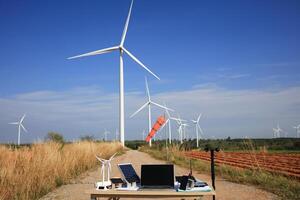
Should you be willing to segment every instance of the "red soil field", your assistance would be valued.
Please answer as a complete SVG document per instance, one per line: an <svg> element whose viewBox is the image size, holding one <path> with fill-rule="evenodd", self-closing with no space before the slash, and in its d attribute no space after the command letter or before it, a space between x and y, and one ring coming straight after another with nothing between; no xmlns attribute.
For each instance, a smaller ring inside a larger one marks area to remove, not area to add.
<svg viewBox="0 0 300 200"><path fill-rule="evenodd" d="M229 165L235 167L251 169L256 170L265 170L274 173L276 173L295 178L300 179L300 154L280 153L265 153L243 152L225 152L221 151L215 153L215 163L218 165ZM189 151L184 154L191 158L204 160L206 161L210 161L210 153L208 152Z"/></svg>

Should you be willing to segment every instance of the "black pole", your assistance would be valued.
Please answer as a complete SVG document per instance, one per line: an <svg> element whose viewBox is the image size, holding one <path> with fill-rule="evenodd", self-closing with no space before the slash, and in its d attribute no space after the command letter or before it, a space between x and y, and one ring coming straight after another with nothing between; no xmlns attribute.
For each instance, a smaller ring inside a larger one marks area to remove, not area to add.
<svg viewBox="0 0 300 200"><path fill-rule="evenodd" d="M216 150L212 149L210 150L211 156L211 176L213 189L215 190L215 176L214 161L214 151ZM215 200L215 195L213 195L213 200Z"/></svg>

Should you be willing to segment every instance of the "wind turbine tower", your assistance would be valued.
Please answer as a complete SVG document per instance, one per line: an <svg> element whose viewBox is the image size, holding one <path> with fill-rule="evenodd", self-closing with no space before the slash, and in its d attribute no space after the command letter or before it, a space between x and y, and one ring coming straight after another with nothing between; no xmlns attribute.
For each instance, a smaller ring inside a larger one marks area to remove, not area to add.
<svg viewBox="0 0 300 200"><path fill-rule="evenodd" d="M121 39L121 41L119 45L99 50L94 51L87 53L67 58L69 59L80 58L80 57L93 56L101 54L109 53L114 51L118 51L119 53L119 85L120 91L119 96L120 94L119 105L119 119L120 139L123 146L124 148L125 144L125 118L124 97L124 81L123 60L123 54L125 53L143 68L155 77L160 80L158 76L151 71L139 60L131 53L124 47L124 44L127 32L131 14L133 3L134 1L132 0L129 10L125 25Z"/></svg>

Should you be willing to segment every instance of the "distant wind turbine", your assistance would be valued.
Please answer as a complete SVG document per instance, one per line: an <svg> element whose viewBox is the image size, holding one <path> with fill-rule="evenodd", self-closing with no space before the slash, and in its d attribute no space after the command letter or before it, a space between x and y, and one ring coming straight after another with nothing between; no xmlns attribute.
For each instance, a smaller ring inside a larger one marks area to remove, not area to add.
<svg viewBox="0 0 300 200"><path fill-rule="evenodd" d="M104 134L104 140L107 141L107 135L111 133L105 129Z"/></svg>
<svg viewBox="0 0 300 200"><path fill-rule="evenodd" d="M299 138L300 138L300 124L297 126L292 127L296 129L296 137Z"/></svg>
<svg viewBox="0 0 300 200"><path fill-rule="evenodd" d="M115 136L115 140L118 141L119 139L118 140L119 136L118 129L116 129Z"/></svg>
<svg viewBox="0 0 300 200"><path fill-rule="evenodd" d="M67 58L70 59L78 58L82 57L91 56L107 53L109 53L115 51L119 51L120 56L120 67L119 65L120 72L119 76L120 76L119 82L120 94L119 110L120 116L119 123L120 135L120 139L123 146L124 148L125 144L125 140L124 136L125 130L125 126L124 95L124 84L123 63L123 53L125 53L143 68L155 77L160 80L160 78L149 69L139 60L131 53L124 47L124 44L130 19L132 7L133 5L133 0L132 0L127 18L121 39L121 41L119 45L99 50L94 51L87 53Z"/></svg>
<svg viewBox="0 0 300 200"><path fill-rule="evenodd" d="M183 129L185 125L183 122L186 122L186 120L180 118L180 116L177 117L179 118L173 118L172 116L172 119L176 120L177 124L178 124L178 128L177 130L179 135L179 139L182 145L183 141L183 131L184 131Z"/></svg>
<svg viewBox="0 0 300 200"><path fill-rule="evenodd" d="M188 140L187 139L186 127L190 126L189 125L185 123L183 123L182 125L181 123L183 134L183 135L184 140Z"/></svg>
<svg viewBox="0 0 300 200"><path fill-rule="evenodd" d="M151 98L149 90L147 78L145 78L146 90L148 98L148 101L143 105L135 112L129 117L131 118L133 117L147 106L148 106L148 128L149 132L150 132L152 128L151 121L152 123L151 112L151 105L154 105L158 107L164 109L171 110L173 109L170 109L155 102L151 100ZM152 144L152 140L150 140L149 143L150 147Z"/></svg>
<svg viewBox="0 0 300 200"><path fill-rule="evenodd" d="M142 141L145 140L145 130L143 130L142 135Z"/></svg>
<svg viewBox="0 0 300 200"><path fill-rule="evenodd" d="M168 125L168 136L166 137L170 138L168 140L170 145L172 142L172 135L171 124L171 120L177 121L175 118L171 117L171 116L168 109L166 109L165 108L165 112L167 115L166 122L164 123L160 129L161 132L165 126ZM167 108L166 103L164 103L164 106Z"/></svg>
<svg viewBox="0 0 300 200"><path fill-rule="evenodd" d="M26 132L28 132L25 128L23 124L23 122L26 116L26 114L25 114L21 117L20 121L16 122L8 123L14 125L18 125L18 145L20 145L20 140L21 128Z"/></svg>
<svg viewBox="0 0 300 200"><path fill-rule="evenodd" d="M279 124L277 124L277 128L273 128L273 138L279 138L280 137L280 133L284 131L280 128Z"/></svg>
<svg viewBox="0 0 300 200"><path fill-rule="evenodd" d="M195 124L196 133L197 145L197 149L199 146L199 130L202 136L203 134L203 132L200 126L199 122L202 115L202 114L201 112L196 120L190 120L194 123L192 124Z"/></svg>

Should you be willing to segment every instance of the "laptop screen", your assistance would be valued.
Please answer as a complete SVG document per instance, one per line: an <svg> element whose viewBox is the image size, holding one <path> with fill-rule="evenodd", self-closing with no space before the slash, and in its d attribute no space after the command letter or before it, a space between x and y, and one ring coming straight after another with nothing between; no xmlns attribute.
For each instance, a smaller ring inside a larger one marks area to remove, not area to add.
<svg viewBox="0 0 300 200"><path fill-rule="evenodd" d="M157 165L142 165L141 168L141 186L144 187L169 187L173 188L174 186L174 166L170 164L162 164Z"/></svg>

